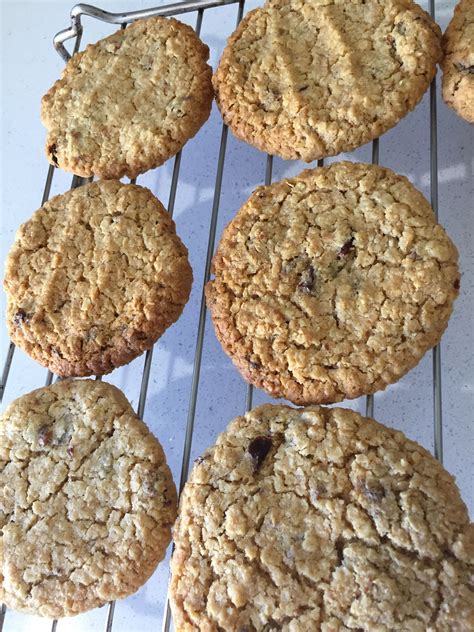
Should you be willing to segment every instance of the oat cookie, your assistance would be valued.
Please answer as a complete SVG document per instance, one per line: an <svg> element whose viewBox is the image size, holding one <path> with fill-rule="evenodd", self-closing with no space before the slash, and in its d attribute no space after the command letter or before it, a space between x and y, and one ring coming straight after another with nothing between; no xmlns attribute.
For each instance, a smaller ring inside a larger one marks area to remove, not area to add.
<svg viewBox="0 0 474 632"><path fill-rule="evenodd" d="M454 480L427 451L404 436L350 410L313 407L303 409L266 405L234 420L213 446L197 460L181 497L178 519L173 531L176 547L172 561L172 608L177 631L236 632L337 632L359 630L374 632L466 632L474 629L474 530Z"/></svg>
<svg viewBox="0 0 474 632"><path fill-rule="evenodd" d="M7 324L13 342L42 364L61 376L82 376L106 373L130 361L152 346L169 325L176 321L188 299L192 281L192 274L185 247L176 234L174 223L161 204L148 189L115 181L98 181L81 187L51 199L20 227L6 263L4 285L8 295Z"/></svg>
<svg viewBox="0 0 474 632"><path fill-rule="evenodd" d="M214 279L207 285L207 299L218 339L246 379L276 397L283 397L295 403L329 403L374 392L397 380L416 364L427 350L437 343L447 324L460 283L457 250L441 226L436 223L432 209L424 197L406 179L385 168L359 163L340 162L328 167L305 171L300 176L257 189L225 230L213 262Z"/></svg>
<svg viewBox="0 0 474 632"><path fill-rule="evenodd" d="M133 593L147 580L163 557L171 537L171 526L176 516L176 490L161 446L142 421L136 416L127 400L117 388L99 381L61 381L49 387L38 389L14 401L0 418L0 580L0 599L10 608L50 617L71 616Z"/></svg>
<svg viewBox="0 0 474 632"><path fill-rule="evenodd" d="M470 123L474 123L474 0L461 0L455 9L454 15L443 37L444 51L445 55L442 65L443 72L442 91L445 102L463 118Z"/></svg>
<svg viewBox="0 0 474 632"><path fill-rule="evenodd" d="M151 168L156 167L178 152L188 139L194 136L209 116L212 102L211 68L207 64L209 50L190 27L172 18L155 17L145 20L140 20L87 48L84 52L73 55L60 78L42 99L42 120L48 131L46 151L50 163L84 177L93 175L105 178L135 177Z"/></svg>
<svg viewBox="0 0 474 632"><path fill-rule="evenodd" d="M428 14L410 0L270 0L261 8L249 13L229 40L213 80L218 105L225 121L236 136L263 151L289 159L313 160L351 150L383 134L417 105L435 75L437 63L441 58L440 30Z"/></svg>

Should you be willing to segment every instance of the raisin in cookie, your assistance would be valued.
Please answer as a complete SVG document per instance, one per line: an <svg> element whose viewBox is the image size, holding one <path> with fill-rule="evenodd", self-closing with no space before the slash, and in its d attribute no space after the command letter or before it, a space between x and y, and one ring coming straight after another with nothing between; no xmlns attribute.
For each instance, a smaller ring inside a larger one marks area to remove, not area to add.
<svg viewBox="0 0 474 632"><path fill-rule="evenodd" d="M176 321L188 299L193 279L186 249L176 234L174 223L161 204L148 189L115 181L101 181L80 187L50 200L20 227L6 263L4 284L8 295L7 322L12 341L42 364L61 376L82 376L106 373L128 362L152 346L169 325Z"/></svg>
<svg viewBox="0 0 474 632"><path fill-rule="evenodd" d="M463 118L470 123L474 123L474 0L461 0L456 7L454 15L444 35L443 41L445 55L442 66L443 70L442 91L445 102Z"/></svg>
<svg viewBox="0 0 474 632"><path fill-rule="evenodd" d="M397 380L416 364L427 350L438 342L447 324L459 286L458 254L454 245L436 220L428 202L406 179L385 168L358 163L341 162L324 168L305 171L300 176L257 189L225 230L213 262L214 279L207 285L207 299L218 339L246 379L276 397L283 397L295 403L329 403L374 392Z"/></svg>
<svg viewBox="0 0 474 632"><path fill-rule="evenodd" d="M379 136L394 125L417 105L435 75L437 62L441 59L441 32L430 16L411 0L354 0L347 2L336 0L270 0L261 8L249 13L229 40L213 80L218 104L224 119L236 136L263 151L289 159L300 159L307 162L353 149Z"/></svg>
<svg viewBox="0 0 474 632"><path fill-rule="evenodd" d="M117 388L99 381L60 381L52 386L36 390L14 401L0 418L0 580L0 599L11 608L50 617L71 616L133 593L146 581L164 555L171 537L171 526L176 516L176 491L160 444L136 415L122 393Z"/></svg>
<svg viewBox="0 0 474 632"><path fill-rule="evenodd" d="M106 178L119 178L125 175L131 178L161 164L179 151L188 139L194 136L209 116L212 102L211 70L207 63L209 50L196 35L192 28L174 19L159 17L140 20L87 48L84 52L73 55L60 78L42 99L42 120L48 131L46 151L50 163L84 177L93 175Z"/></svg>
<svg viewBox="0 0 474 632"><path fill-rule="evenodd" d="M246 631L291 632L363 630L373 632L405 631L416 632L466 632L474 629L474 530L454 480L427 451L404 436L350 410L313 407L303 409L266 405L234 420L213 446L196 463L181 497L179 513L173 534L176 547L172 561L171 599L176 631L239 632Z"/></svg>

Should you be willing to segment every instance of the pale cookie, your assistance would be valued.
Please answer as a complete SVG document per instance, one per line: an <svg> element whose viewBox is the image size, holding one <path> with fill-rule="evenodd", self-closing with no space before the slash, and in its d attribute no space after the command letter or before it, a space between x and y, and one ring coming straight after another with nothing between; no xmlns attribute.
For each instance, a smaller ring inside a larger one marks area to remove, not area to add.
<svg viewBox="0 0 474 632"><path fill-rule="evenodd" d="M379 136L392 127L418 104L436 72L436 64L441 59L440 29L426 12L410 0L274 0L270 0L265 6L248 14L231 37L213 79L218 104L224 119L236 136L263 151L289 159L313 160L351 150Z"/></svg>
<svg viewBox="0 0 474 632"><path fill-rule="evenodd" d="M103 382L86 380L58 382L52 386L36 390L14 401L0 418L0 581L0 599L10 608L50 617L71 616L133 593L149 578L164 555L171 537L171 526L176 516L176 490L161 446L145 425L135 414L123 394L116 388Z"/></svg>
<svg viewBox="0 0 474 632"><path fill-rule="evenodd" d="M371 632L466 632L474 629L474 530L454 480L427 451L401 434L349 410L314 407L303 409L266 405L234 420L213 446L198 459L182 494L173 536L176 547L172 561L171 603L177 632L349 632L355 630Z"/></svg>
<svg viewBox="0 0 474 632"><path fill-rule="evenodd" d="M188 299L192 281L192 271L188 261L187 250L176 234L174 223L161 204L148 189L115 181L101 181L83 186L51 199L20 228L6 262L4 284L8 296L7 323L12 341L36 360L60 376L82 376L106 373L130 361L152 346L169 325L176 321Z"/></svg>
<svg viewBox="0 0 474 632"><path fill-rule="evenodd" d="M74 55L67 64L61 79L56 82L42 100L42 120L48 131L46 146L47 157L51 163L75 174L86 177L93 175L106 178L120 178L125 175L131 178L160 165L179 151L188 139L194 136L209 116L212 102L211 68L206 64L210 51L190 27L172 18L154 17L146 20L140 20L87 48L84 52Z"/></svg>
<svg viewBox="0 0 474 632"><path fill-rule="evenodd" d="M442 65L443 72L442 85L442 91L445 102L460 116L470 123L474 123L474 0L461 0L455 9L454 15L443 37L443 42L445 55Z"/></svg>
<svg viewBox="0 0 474 632"><path fill-rule="evenodd" d="M303 172L300 176L257 189L224 231L211 268L216 278L207 285L207 299L218 339L246 379L276 397L283 397L295 403L328 403L372 393L397 380L418 363L426 351L437 343L446 327L459 286L458 254L454 245L436 220L429 204L407 179L381 167L359 163L341 162L327 167Z"/></svg>

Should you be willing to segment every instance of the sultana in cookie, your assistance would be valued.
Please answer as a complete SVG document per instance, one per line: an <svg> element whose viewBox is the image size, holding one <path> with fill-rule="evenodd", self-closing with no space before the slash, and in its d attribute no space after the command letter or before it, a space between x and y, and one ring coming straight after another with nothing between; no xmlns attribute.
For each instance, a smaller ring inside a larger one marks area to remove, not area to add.
<svg viewBox="0 0 474 632"><path fill-rule="evenodd" d="M474 123L474 0L461 0L456 7L454 15L443 37L444 51L445 55L442 65L443 72L442 85L442 91L445 102L460 116L470 123Z"/></svg>
<svg viewBox="0 0 474 632"><path fill-rule="evenodd" d="M303 409L266 405L234 420L213 446L197 460L182 495L173 537L176 546L172 562L171 603L177 632L205 631L210 632L349 632L353 630L372 632L466 632L474 630L474 529L454 480L427 451L404 436L350 410L313 407Z"/></svg>
<svg viewBox="0 0 474 632"><path fill-rule="evenodd" d="M208 65L209 49L198 37L191 27L171 18L153 17L145 20L140 20L87 48L84 52L74 55L67 64L61 79L56 82L42 100L42 121L47 129L46 154L51 163L75 174L86 177L120 178L125 175L131 178L160 165L180 150L187 140L194 136L209 116L213 97L211 78L212 71Z"/></svg>
<svg viewBox="0 0 474 632"><path fill-rule="evenodd" d="M427 13L410 0L268 0L264 6L249 13L230 38L213 79L218 104L224 119L236 136L263 151L289 159L299 159L307 162L353 149L383 134L417 105L435 75L437 62L441 59L441 30Z"/></svg>
<svg viewBox="0 0 474 632"><path fill-rule="evenodd" d="M36 390L14 401L0 418L0 600L10 608L53 618L74 615L135 592L151 575L164 554L171 538L171 526L176 516L176 490L160 444L136 415L122 393L117 388L99 381L61 381L49 387Z"/></svg>
<svg viewBox="0 0 474 632"><path fill-rule="evenodd" d="M415 366L427 350L437 343L447 325L460 284L457 250L435 218L429 203L406 179L385 168L359 163L340 162L328 167L305 171L297 177L257 189L226 228L213 261L212 271L215 277L207 286L207 299L218 340L247 380L276 397L283 397L297 404L334 402L375 392L394 382Z"/></svg>
<svg viewBox="0 0 474 632"><path fill-rule="evenodd" d="M192 281L192 271L188 261L187 250L175 232L175 225L160 203L148 189L115 181L99 181L77 188L50 200L20 227L6 263L4 284L8 296L7 323L12 341L36 360L60 376L83 376L108 373L117 367L129 362L151 346L180 315L188 299Z"/></svg>

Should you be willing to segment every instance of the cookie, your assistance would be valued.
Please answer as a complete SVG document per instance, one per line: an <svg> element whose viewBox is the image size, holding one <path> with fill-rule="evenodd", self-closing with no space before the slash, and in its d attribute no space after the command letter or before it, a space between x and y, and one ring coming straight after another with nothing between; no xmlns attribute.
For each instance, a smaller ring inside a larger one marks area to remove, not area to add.
<svg viewBox="0 0 474 632"><path fill-rule="evenodd" d="M435 75L437 62L441 59L441 30L425 11L409 0L270 0L264 6L249 13L230 38L213 79L217 102L225 121L236 136L263 151L288 159L299 159L307 162L351 150L383 134L417 105Z"/></svg>
<svg viewBox="0 0 474 632"><path fill-rule="evenodd" d="M188 261L187 250L176 234L174 223L161 204L148 189L111 180L91 183L51 199L20 227L6 262L4 283L7 294L7 324L12 341L36 360L59 376L83 376L108 373L115 368L129 362L151 346L180 315L188 299L192 281L192 271Z"/></svg>
<svg viewBox="0 0 474 632"><path fill-rule="evenodd" d="M452 476L423 448L399 433L347 409L312 407L304 409L264 405L233 421L213 446L197 460L183 492L173 535L176 546L172 561L171 602L177 632L197 630L236 632L250 631L269 632L348 631L466 632L474 629L474 528Z"/></svg>
<svg viewBox="0 0 474 632"><path fill-rule="evenodd" d="M454 15L443 37L443 44L445 56L442 65L443 72L442 83L442 92L445 102L460 116L470 123L474 123L474 2L470 0L461 0L455 9Z"/></svg>
<svg viewBox="0 0 474 632"><path fill-rule="evenodd" d="M172 18L154 17L144 20L140 20L87 48L70 59L61 77L42 99L42 121L47 129L46 154L52 164L83 177L120 178L125 175L131 178L160 165L180 150L189 138L194 136L209 117L213 95L211 80L212 71L207 62L209 50L190 27Z"/></svg>
<svg viewBox="0 0 474 632"><path fill-rule="evenodd" d="M304 171L300 176L257 189L225 230L212 264L213 278L205 289L217 337L246 380L276 397L283 397L298 404L335 402L375 392L396 381L417 363L427 350L437 343L446 327L460 283L457 250L441 226L437 224L431 206L407 179L381 167L359 163L340 162L327 167Z"/></svg>
<svg viewBox="0 0 474 632"><path fill-rule="evenodd" d="M117 388L99 381L60 381L51 386L36 390L14 401L0 418L0 580L0 599L10 608L49 617L71 616L133 593L149 578L163 556L171 538L171 526L176 516L176 490L161 446L142 421L136 416L127 400Z"/></svg>

